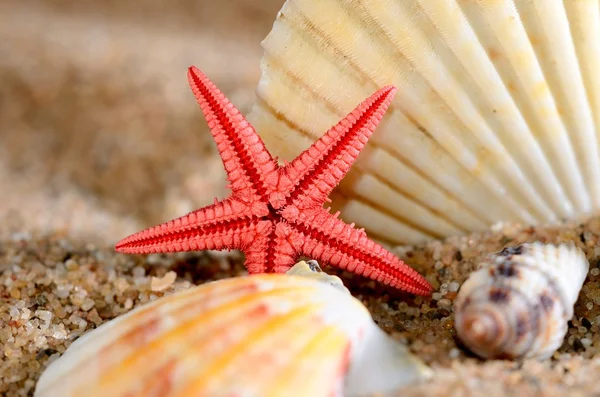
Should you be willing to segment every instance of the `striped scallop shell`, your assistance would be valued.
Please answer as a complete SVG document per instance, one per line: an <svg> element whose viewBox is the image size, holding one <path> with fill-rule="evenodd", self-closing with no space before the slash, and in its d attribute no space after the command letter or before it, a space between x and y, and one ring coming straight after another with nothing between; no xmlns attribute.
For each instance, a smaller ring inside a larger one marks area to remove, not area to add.
<svg viewBox="0 0 600 397"><path fill-rule="evenodd" d="M351 396L379 390L392 390L406 383L430 376L430 369L375 325L365 307L353 297L324 282L305 277L271 274L265 274L216 281L162 298L136 309L93 330L74 342L61 357L47 368L38 382L34 397L88 397L261 396L297 395L302 396Z"/></svg>
<svg viewBox="0 0 600 397"><path fill-rule="evenodd" d="M286 160L293 158L373 91L390 83L399 88L395 99L360 157L331 198L344 219L365 228L374 237L394 243L412 244L433 238L481 230L501 220L531 224L578 216L600 209L600 160L597 137L600 126L600 19L600 0L576 1L548 0L463 1L453 0L286 0L269 34L263 42L262 77L257 89L258 100L249 118L271 150Z"/></svg>
<svg viewBox="0 0 600 397"><path fill-rule="evenodd" d="M455 327L458 336L469 349L483 358L548 358L561 346L568 328L567 322L572 318L574 306L588 271L589 264L583 252L571 244L545 245L538 242L507 248L496 254L491 255L479 270L471 274L461 287L455 302Z"/></svg>

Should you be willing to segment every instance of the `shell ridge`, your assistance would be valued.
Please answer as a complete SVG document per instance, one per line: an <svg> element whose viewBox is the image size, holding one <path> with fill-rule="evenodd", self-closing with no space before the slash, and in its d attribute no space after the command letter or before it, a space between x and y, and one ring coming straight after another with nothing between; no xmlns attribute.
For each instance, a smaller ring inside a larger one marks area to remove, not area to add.
<svg viewBox="0 0 600 397"><path fill-rule="evenodd" d="M381 34L373 34L373 38L385 38L406 58L413 68L420 72L430 87L436 91L449 109L453 110L454 116L458 120L476 136L480 143L489 150L491 155L495 157L503 158L507 168L507 172L512 173L512 178L505 178L504 182L510 185L516 182L515 178L521 181L527 181L518 162L514 157L516 152L509 153L504 142L495 135L489 123L478 111L469 93L464 87L470 87L470 84L460 84L460 78L472 81L469 73L461 73L453 71L451 66L458 66L462 72L466 72L463 65L452 52L446 51L445 63L438 53L444 50L445 40L440 47L434 39L425 40L424 33L420 28L426 23L425 19L420 20L419 27L405 15L407 11L396 3L390 2L387 8L374 15L375 7L364 10L365 14L364 19L371 18L379 23L371 29L381 29ZM545 215L546 219L555 219L554 215L543 198L529 183L520 184L516 186L515 192L529 199L530 207L525 209ZM410 40L397 41L398 37L410 37ZM452 107L452 103L461 103L460 107ZM427 17L427 21L435 28L437 27ZM431 32L427 32L429 36L434 37ZM526 157L526 161L531 161Z"/></svg>
<svg viewBox="0 0 600 397"><path fill-rule="evenodd" d="M411 64L411 59L404 54L394 49L394 43L387 32L383 31L381 27L371 24L372 29L380 29L379 34L371 34L367 32L361 32L362 36L353 38L354 42L360 40L373 45L377 44L379 48L390 48L389 54L394 57L394 63L396 75L400 76L401 80L394 80L393 84L399 87L398 101L404 105L413 105L413 114L422 114L420 124L427 125L434 123L439 119L446 125L427 129L441 142L451 141L446 148L455 159L463 159L472 165L466 167L472 172L476 169L481 168L481 159L490 156L477 156L477 152L482 151L472 143L470 149L465 145L467 141L460 141L456 135L470 128L451 108L443 97L426 77L418 73ZM509 209L519 214L522 220L529 222L534 219L528 210L511 196L504 194L506 184L511 186L512 182L500 182L497 174L493 174L493 181L485 179L489 186L495 186L496 192L500 192L509 203ZM428 92L428 98L435 93L436 99L442 99L431 104L427 101L419 100L413 97L402 99L402 97L410 95L410 91L404 88L407 84L413 88L417 88L415 84L420 84L422 92ZM359 17L355 8L338 8L334 12L347 15L353 19L353 24L365 26L366 22ZM363 54L354 57L346 51L346 57L352 57L357 64L363 64L372 58L376 58L375 53ZM444 112L437 113L433 116L428 116L422 113L432 113L436 108L445 108ZM379 77L375 72L367 73L370 79L377 81ZM466 149L459 154L455 151L460 147ZM513 170L517 174L521 175L519 170ZM337 47L341 49L341 45L337 42ZM495 153L487 148L488 153ZM445 134L442 140L440 134ZM397 65L403 65L402 69ZM454 150L449 148L453 146ZM327 36L331 39L331 35Z"/></svg>
<svg viewBox="0 0 600 397"><path fill-rule="evenodd" d="M590 188L597 190L600 183L600 158L597 146L584 143L598 141L583 83L573 41L570 36L564 35L565 30L570 32L565 6L562 2L540 4L537 0L528 5L520 5L524 16L532 15L524 18L524 24L528 26L532 33L539 33L538 38L544 45L532 46L538 59L545 60L540 66L548 84L550 93L556 103L558 115L568 133L583 179ZM592 209L591 204L590 192L586 190L583 212L588 212ZM561 112L560 108L567 108Z"/></svg>
<svg viewBox="0 0 600 397"><path fill-rule="evenodd" d="M259 96L258 103L265 102L267 102L263 96L264 96L264 94L260 94L260 88L259 90ZM269 52L269 48L267 44L267 43L264 44L265 48L265 53L268 54ZM488 207L487 212L484 208L482 211L487 215L490 212ZM273 31L265 40L265 41L269 40L269 37L273 37ZM266 71L263 66L263 76L265 76ZM280 23L282 21L277 21L276 24ZM480 203L480 201L475 201L475 204L476 203ZM281 115L281 113L277 111L276 113ZM290 121L290 124L294 125L294 123ZM445 185L446 190L448 187L448 185ZM375 137L377 136L377 132L376 131ZM286 82L282 82L283 85ZM474 202L471 202L471 204L474 204ZM256 119L253 120L256 122ZM261 87L262 85L258 86Z"/></svg>
<svg viewBox="0 0 600 397"><path fill-rule="evenodd" d="M440 235L433 231L433 225L437 225L437 229L442 228L446 225L453 230L458 230L453 228L462 217L456 216L450 217L451 214L459 214L459 209L453 206L453 210L439 211L432 207L422 200L415 200L413 195L408 194L404 189L400 189L398 184L390 183L387 178L382 178L381 174L375 174L370 170L362 165L360 159L340 184L341 191L350 190L358 192L357 184L349 181L357 179L372 178L378 183L387 188L392 189L395 200L401 200L408 203L409 205L416 206L416 211L420 212L422 218L420 218L412 211L406 211L401 215L396 212L384 211L387 214L391 215L395 218L406 222L417 231L425 235L431 236ZM367 204L377 210L383 210L387 207L376 203L363 197L361 201ZM431 226L428 228L418 224L417 220L425 217L431 220ZM295 130L313 141L315 137L311 135L300 126L297 126ZM434 185L430 185L434 192L438 192L440 188ZM384 199L386 195L378 195L379 199ZM421 179L421 183L427 183L426 180ZM412 173L409 166L406 170ZM443 197L443 194L438 194L437 197ZM395 163L400 166L403 163ZM460 209L461 213L465 207ZM285 119L285 115L280 116ZM413 219L413 223L409 222ZM463 225L462 230L465 230Z"/></svg>
<svg viewBox="0 0 600 397"><path fill-rule="evenodd" d="M363 171L364 175L368 175L387 185L393 189L396 194L414 202L430 212L429 216L438 216L442 214L448 214L441 219L442 223L448 221L454 224L463 222L462 218L451 214L457 214L458 207L453 206L452 210L442 208L436 211L434 207L423 198L435 195L440 198L444 196L443 192L448 193L447 189L438 185L430 178L415 171L415 167L401 157L395 155L377 139L378 129L373 135L371 146L382 151L386 155L395 162L394 168L402 167L404 175L402 181L413 178L428 188L428 194L421 196L421 200L414 201L414 194L407 194L406 189L411 187L411 183L391 183L390 177L385 177L380 173L373 173L372 167L365 166L366 155L361 155L357 161L354 167ZM309 106L314 106L314 102L323 104L322 112L326 112L335 116L330 117L331 120L345 114L339 106L332 104L330 99L320 95L310 88L305 87L303 79L276 59L272 59L272 63L278 65L281 70L285 71L287 76L294 81L294 86L300 89L299 95L309 95L305 102ZM302 126L295 123L273 107L259 94L257 101L272 113L277 114L278 118L294 128L296 133L300 133L313 141L317 138L316 131L309 130L308 125ZM468 205L462 204L458 198L450 194L450 201L461 205L460 211L472 212ZM343 179L341 188L348 187L349 176L358 174L352 171ZM283 87L289 84L280 78ZM391 117L386 114L382 123ZM280 72L272 72L275 77ZM394 109L389 109L388 113L393 113ZM264 53L269 53L267 48ZM370 156L375 160L375 156Z"/></svg>
<svg viewBox="0 0 600 397"><path fill-rule="evenodd" d="M441 140L439 135L435 137L439 142L444 143L450 139L453 141L450 145L444 144L443 146L450 154L454 158L466 168L472 172L474 167L477 167L477 162L471 155L470 159L465 158L464 153L458 154L456 149L452 149L452 145L455 148L464 146L453 136L448 136ZM519 207L513 200L511 197L507 197L504 193L504 189L500 183L496 181L491 181L484 178L482 182L497 195L510 202L515 205L510 205L505 203L507 208L514 210ZM435 117L427 116L423 116L423 119L431 122L435 122ZM410 103L419 103L418 99L414 98L407 101ZM448 128L441 126L435 129L440 132ZM373 74L367 74L369 80L373 80ZM522 214L525 218L523 219L531 219L531 217ZM335 44L327 42L328 46L333 46ZM293 11L299 13L304 12L304 10ZM336 51L341 51L340 47L336 47ZM399 85L398 81L394 81L395 85ZM403 81L407 81L407 77L404 77ZM412 76L418 79L418 75ZM307 15L302 17L308 19ZM460 130L459 126L454 128ZM440 116L445 115L442 112ZM352 60L352 62L356 62L356 60ZM401 89L399 93L403 93ZM403 94L410 94L405 92ZM419 113L417 110L415 113Z"/></svg>
<svg viewBox="0 0 600 397"><path fill-rule="evenodd" d="M332 123L330 111L349 110L356 98L390 82L398 87L395 115L390 114L367 145L372 154L359 160L367 175L375 175L410 196L408 201L397 196L382 200L383 187L359 174L336 190L343 202L336 203L343 219L358 219L357 225L398 244L462 233L453 224L472 232L478 230L480 220L489 226L498 222L537 224L586 215L600 207L600 151L598 139L600 124L600 78L596 74L600 62L600 9L596 1L545 4L542 0L496 1L490 2L399 0L364 1L348 0L288 0L263 43L265 54L261 63L261 78L257 92L261 100L289 120L289 127L279 130L277 125L271 125L273 112L265 106L255 107L252 114L265 138L283 145L278 151L293 154L313 139L298 136L297 124L311 133ZM442 214L448 209L445 219L432 213L428 216L396 217L411 211L413 200ZM463 222L451 214L452 197L475 216ZM315 94L327 102L308 103L306 97ZM375 212L372 202L394 211ZM431 197L428 182L432 183L440 197ZM368 209L368 216L358 213Z"/></svg>
<svg viewBox="0 0 600 397"><path fill-rule="evenodd" d="M585 199L579 195L583 187L583 180L568 133L562 121L558 116L556 104L553 97L549 95L548 86L525 27L518 11L513 2L501 2L481 8L482 14L489 25L509 62L510 67L524 92L526 105L531 107L532 113L525 116L532 125L550 132L546 141L540 141L551 145L551 157L559 162L560 168L556 170L570 198L579 210L585 206Z"/></svg>
<svg viewBox="0 0 600 397"><path fill-rule="evenodd" d="M532 182L538 186L552 202L553 207L563 218L572 214L573 208L549 162L548 157L536 140L529 126L518 109L517 104L507 88L501 75L489 58L478 36L460 6L454 2L442 1L436 3L425 1L420 4L440 33L458 60L465 68L466 75L472 78L479 88L479 93L484 92L489 93L489 106L497 110L490 117L498 118L504 133L512 134L512 141L509 146L521 148L523 139L528 147L524 159L528 167L536 169L540 178L533 178ZM460 23L447 23L448 19L449 9L455 10L456 18L460 18ZM537 183L540 179L549 183L540 187ZM468 73L467 71L476 69L479 73ZM488 99L484 94L481 99ZM444 8L443 12L437 8Z"/></svg>
<svg viewBox="0 0 600 397"><path fill-rule="evenodd" d="M582 71L583 86L586 93L593 119L596 135L600 130L600 79L596 72L600 67L600 40L595 39L600 37L600 7L593 2L565 2L565 6L574 43L577 58ZM593 209L600 208L600 192L598 184L592 186Z"/></svg>

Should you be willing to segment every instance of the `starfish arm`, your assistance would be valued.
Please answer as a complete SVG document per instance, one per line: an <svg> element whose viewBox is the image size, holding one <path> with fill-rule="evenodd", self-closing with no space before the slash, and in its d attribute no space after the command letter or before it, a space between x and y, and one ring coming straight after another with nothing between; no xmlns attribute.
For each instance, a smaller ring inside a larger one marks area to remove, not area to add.
<svg viewBox="0 0 600 397"><path fill-rule="evenodd" d="M424 278L393 254L380 245L369 239L363 229L357 229L337 218L337 213L333 215L323 208L315 208L302 212L295 222L289 222L296 233L294 240L303 242L301 249L302 254L322 262L412 293L422 295L429 295L433 288Z"/></svg>
<svg viewBox="0 0 600 397"><path fill-rule="evenodd" d="M188 78L190 86L205 117L214 139L223 162L233 194L248 201L267 201L268 196L276 185L279 175L279 167L266 148L263 142L252 126L216 86L197 68L193 66L188 69Z"/></svg>
<svg viewBox="0 0 600 397"><path fill-rule="evenodd" d="M360 104L349 114L310 147L283 169L280 185L288 184L296 186L280 186L280 191L285 189L289 191L285 199L287 205L293 204L298 208L306 208L315 205L322 205L327 197L349 170L377 126L391 102L396 92L396 87L388 86L379 90Z"/></svg>
<svg viewBox="0 0 600 397"><path fill-rule="evenodd" d="M250 238L256 234L256 229L259 219L250 215L250 210L248 205L234 198L228 198L173 220L136 233L119 241L115 247L118 252L134 254L145 254L163 252L196 251L205 250L240 249L244 247L244 239Z"/></svg>

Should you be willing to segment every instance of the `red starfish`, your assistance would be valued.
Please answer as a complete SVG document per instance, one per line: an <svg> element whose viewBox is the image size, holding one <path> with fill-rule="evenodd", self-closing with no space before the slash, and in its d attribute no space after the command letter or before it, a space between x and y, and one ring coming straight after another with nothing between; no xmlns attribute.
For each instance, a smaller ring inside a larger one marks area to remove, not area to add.
<svg viewBox="0 0 600 397"><path fill-rule="evenodd" d="M243 251L246 257L245 266L250 274L266 272L285 272L303 255L416 294L429 295L433 289L426 280L391 253L369 239L363 229L356 229L337 218L339 213L332 215L323 206L330 193L349 170L384 114L397 90L392 86L382 88L361 104L292 162L280 167L268 151L254 129L231 103L201 71L191 66L188 72L189 83L211 130L228 176L232 193L230 197L171 221L129 236L118 243L115 248L120 252L137 254L182 251L236 249Z"/></svg>

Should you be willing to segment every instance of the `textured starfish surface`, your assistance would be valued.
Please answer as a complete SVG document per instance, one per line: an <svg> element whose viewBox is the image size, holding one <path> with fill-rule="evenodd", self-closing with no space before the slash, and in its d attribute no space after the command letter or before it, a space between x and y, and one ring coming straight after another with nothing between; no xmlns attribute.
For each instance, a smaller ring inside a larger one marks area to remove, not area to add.
<svg viewBox="0 0 600 397"><path fill-rule="evenodd" d="M250 274L268 272L286 272L303 255L415 294L428 295L433 290L426 280L386 249L368 238L364 230L345 223L323 206L331 192L349 170L378 124L396 92L393 86L384 87L363 102L310 147L290 163L280 165L269 153L257 133L241 114L202 72L191 66L188 72L189 83L210 128L227 173L232 194L227 198L171 221L134 234L118 242L115 249L120 252L138 254L183 251L237 249L246 254L245 266Z"/></svg>

